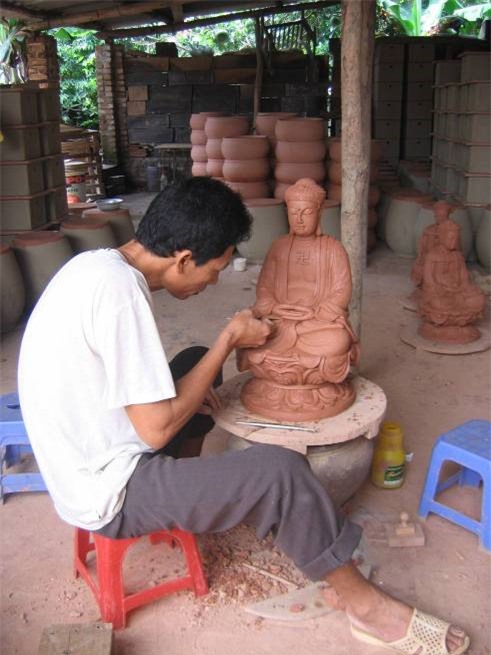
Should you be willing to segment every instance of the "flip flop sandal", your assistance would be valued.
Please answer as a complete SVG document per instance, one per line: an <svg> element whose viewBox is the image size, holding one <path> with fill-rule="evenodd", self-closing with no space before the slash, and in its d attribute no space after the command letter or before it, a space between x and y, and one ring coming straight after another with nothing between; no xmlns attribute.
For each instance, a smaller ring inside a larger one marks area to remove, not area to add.
<svg viewBox="0 0 491 655"><path fill-rule="evenodd" d="M446 642L447 631L451 624L420 611L415 608L405 636L398 640L390 642L385 642L351 624L351 632L356 639L369 644L390 650L401 655L456 655L461 655L467 651L470 643L469 636L465 637L463 645L456 650L451 652L447 649Z"/></svg>

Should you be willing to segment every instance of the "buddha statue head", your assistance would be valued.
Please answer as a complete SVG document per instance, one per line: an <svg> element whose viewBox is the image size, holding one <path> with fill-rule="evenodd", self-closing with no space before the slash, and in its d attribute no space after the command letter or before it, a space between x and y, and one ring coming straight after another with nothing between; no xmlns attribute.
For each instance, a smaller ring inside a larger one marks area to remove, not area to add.
<svg viewBox="0 0 491 655"><path fill-rule="evenodd" d="M326 197L326 191L309 178L302 178L293 185L288 188L285 193L285 199L287 206L290 229L290 233L301 238L307 238L313 236L317 236L321 235L320 221L321 209Z"/></svg>
<svg viewBox="0 0 491 655"><path fill-rule="evenodd" d="M449 215L452 208L451 204L444 200L440 200L435 202L433 206L434 217L437 224L440 224L445 221L449 220Z"/></svg>
<svg viewBox="0 0 491 655"><path fill-rule="evenodd" d="M438 239L440 244L450 251L460 250L460 226L451 220L447 219L439 223L438 232Z"/></svg>

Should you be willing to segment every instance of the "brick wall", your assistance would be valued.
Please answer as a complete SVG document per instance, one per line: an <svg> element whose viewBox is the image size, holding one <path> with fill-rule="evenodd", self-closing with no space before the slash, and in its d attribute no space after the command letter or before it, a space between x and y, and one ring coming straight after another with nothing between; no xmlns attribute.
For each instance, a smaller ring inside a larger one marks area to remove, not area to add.
<svg viewBox="0 0 491 655"><path fill-rule="evenodd" d="M28 77L30 81L36 82L41 86L55 86L59 85L60 74L56 39L48 35L38 35L28 39L26 46L27 56L27 63Z"/></svg>
<svg viewBox="0 0 491 655"><path fill-rule="evenodd" d="M118 164L118 152L116 130L115 99L115 91L116 83L113 84L113 53L114 47L110 45L103 45L95 47L96 61L97 94L100 136L104 162L110 164Z"/></svg>

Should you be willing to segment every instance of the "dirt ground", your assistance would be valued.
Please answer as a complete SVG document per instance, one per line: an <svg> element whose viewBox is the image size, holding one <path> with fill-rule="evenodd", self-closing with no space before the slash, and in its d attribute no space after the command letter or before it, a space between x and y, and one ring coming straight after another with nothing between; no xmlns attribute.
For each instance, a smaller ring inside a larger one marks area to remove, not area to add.
<svg viewBox="0 0 491 655"><path fill-rule="evenodd" d="M223 535L205 536L200 541L210 585L210 595L197 600L190 591L171 596L131 612L128 627L115 635L115 655L197 654L202 655L370 655L384 652L356 641L351 636L345 614L336 611L316 619L291 622L261 619L243 611L248 603L286 592L291 587L248 567L253 566L301 587L308 583L267 539L259 543L252 532L243 525ZM462 356L437 355L415 350L398 339L400 330L413 317L399 302L412 290L409 279L410 261L399 259L380 245L370 256L364 282L361 373L381 386L388 396L387 418L400 422L404 429L406 450L413 453L404 485L398 490L379 490L367 481L348 506L353 517L365 525L367 537L384 521L395 520L403 509L415 516L432 447L438 435L472 418L490 418L490 352ZM1 600L0 655L35 655L44 627L62 623L89 623L100 619L94 599L84 582L74 579L72 571L73 529L57 518L47 494L13 494L0 509L0 588ZM480 548L476 536L432 514L424 524L427 540L425 548L392 549L368 539L366 555L373 567L372 580L405 601L463 626L472 637L471 655L491 655L491 556ZM244 273L226 268L218 285L183 303L162 292L155 293L155 307L164 344L169 357L185 346L199 343L210 344L228 316L253 302L259 265L250 265ZM128 554L125 573L131 589L147 583L156 584L182 567L178 554L163 546L151 546L142 541ZM23 326L2 337L0 393L16 389L16 364ZM478 518L480 514L481 490L462 488L445 492L446 501ZM216 427L205 442L205 453L220 451L227 436ZM137 194L129 200L136 219L141 215L149 196ZM225 366L225 377L236 374L232 356Z"/></svg>

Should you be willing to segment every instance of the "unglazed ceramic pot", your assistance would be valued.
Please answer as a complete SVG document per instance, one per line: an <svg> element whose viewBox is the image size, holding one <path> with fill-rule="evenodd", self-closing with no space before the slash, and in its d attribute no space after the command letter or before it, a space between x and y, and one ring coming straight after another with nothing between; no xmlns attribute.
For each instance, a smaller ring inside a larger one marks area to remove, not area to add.
<svg viewBox="0 0 491 655"><path fill-rule="evenodd" d="M228 186L241 195L244 200L260 198L268 198L269 189L268 185L265 181L253 182L230 182L225 180L225 182Z"/></svg>
<svg viewBox="0 0 491 655"><path fill-rule="evenodd" d="M326 140L328 148L329 159L337 162L341 162L341 137L331 137ZM371 140L370 157L370 162L376 162L380 160L382 151L381 149L382 147L380 140Z"/></svg>
<svg viewBox="0 0 491 655"><path fill-rule="evenodd" d="M196 129L192 129L194 130L191 130L190 140L192 145L206 145L207 139L204 129L200 130Z"/></svg>
<svg viewBox="0 0 491 655"><path fill-rule="evenodd" d="M265 180L269 173L269 160L264 158L262 159L251 159L237 160L225 159L223 165L223 177L227 180L233 182L255 182Z"/></svg>
<svg viewBox="0 0 491 655"><path fill-rule="evenodd" d="M321 208L325 200L325 190L309 179L301 179L287 190L286 195L290 233L274 241L265 258L256 288L255 315L274 320L275 333L262 347L239 349L237 360L239 371L250 370L253 376L244 384L240 395L241 401L248 410L272 419L290 421L315 420L339 414L352 404L355 398L354 386L347 378L351 363L357 365L359 358L359 345L348 319L348 306L351 296L351 280L348 255L338 240L319 234Z"/></svg>
<svg viewBox="0 0 491 655"><path fill-rule="evenodd" d="M211 159L211 158L207 160L206 167L207 175L211 177L223 177L223 169L224 159Z"/></svg>
<svg viewBox="0 0 491 655"><path fill-rule="evenodd" d="M449 212L448 217L460 226L460 242L461 250L465 259L468 259L472 252L473 240L471 221L465 206L457 203L449 203ZM422 234L427 227L435 223L434 210L435 203L426 203L422 205L421 204L414 228L413 245L416 254L418 250L418 244Z"/></svg>
<svg viewBox="0 0 491 655"><path fill-rule="evenodd" d="M237 244L237 249L241 256L246 258L250 261L262 261L274 240L283 235L288 233L288 221L285 202L272 198L258 198L244 201L246 206L253 219L250 239Z"/></svg>
<svg viewBox="0 0 491 655"><path fill-rule="evenodd" d="M286 119L295 117L298 114L291 112L261 112L256 115L255 133L258 135L264 135L268 137L273 147L276 143L275 128L276 122L280 119Z"/></svg>
<svg viewBox="0 0 491 655"><path fill-rule="evenodd" d="M341 239L341 230L340 201L332 200L327 199L324 203L321 212L320 222L322 233L333 237L340 241Z"/></svg>
<svg viewBox="0 0 491 655"><path fill-rule="evenodd" d="M205 148L206 152L207 159L224 159L222 151L222 139L212 138L208 138L206 144Z"/></svg>
<svg viewBox="0 0 491 655"><path fill-rule="evenodd" d="M69 210L70 215L79 217L82 216L83 212L89 209L97 208L96 202L82 202L80 203L70 203Z"/></svg>
<svg viewBox="0 0 491 655"><path fill-rule="evenodd" d="M224 112L198 112L200 113L191 114L190 122L190 126L193 130L197 129L198 130L204 130L206 119L209 117L217 117L224 116Z"/></svg>
<svg viewBox="0 0 491 655"><path fill-rule="evenodd" d="M130 213L127 209L121 209L110 211L99 211L98 208L84 211L81 218L107 220L114 234L118 246L122 245L134 238L135 232Z"/></svg>
<svg viewBox="0 0 491 655"><path fill-rule="evenodd" d="M10 331L16 326L23 313L25 302L25 288L24 283L18 263L12 249L6 245L0 243L0 332L3 333Z"/></svg>
<svg viewBox="0 0 491 655"><path fill-rule="evenodd" d="M298 163L311 163L323 161L326 154L326 145L321 139L317 141L297 142L277 141L275 149L276 158L278 162L295 164Z"/></svg>
<svg viewBox="0 0 491 655"><path fill-rule="evenodd" d="M55 231L28 231L16 236L12 243L12 248L15 252L24 282L26 295L26 308L31 309L37 301L53 276L73 256L74 252L68 240L63 233ZM76 218L68 220L79 221L84 220Z"/></svg>
<svg viewBox="0 0 491 655"><path fill-rule="evenodd" d="M277 162L275 168L275 179L279 182L286 184L293 184L298 180L302 178L308 178L313 180L316 182L323 182L325 175L325 168L323 162L305 163L287 163Z"/></svg>
<svg viewBox="0 0 491 655"><path fill-rule="evenodd" d="M206 151L206 146L202 145L194 145L191 149L191 158L193 162L197 162L206 163L208 158Z"/></svg>
<svg viewBox="0 0 491 655"><path fill-rule="evenodd" d="M191 171L193 176L207 176L207 163L205 162L194 162Z"/></svg>
<svg viewBox="0 0 491 655"><path fill-rule="evenodd" d="M253 135L246 135L238 137L227 137L222 140L221 147L222 154L225 159L236 160L254 160L267 158L270 150L270 144L267 136Z"/></svg>
<svg viewBox="0 0 491 655"><path fill-rule="evenodd" d="M274 191L274 196L275 198L280 200L284 200L286 190L292 185L278 182L275 184Z"/></svg>
<svg viewBox="0 0 491 655"><path fill-rule="evenodd" d="M303 142L324 140L325 136L324 119L313 117L311 118L299 118L281 119L276 122L275 129L275 134L277 141L298 142Z"/></svg>
<svg viewBox="0 0 491 655"><path fill-rule="evenodd" d="M247 134L249 127L249 122L246 116L234 115L236 116L209 117L206 119L205 126L205 132L208 139L219 139L227 137L241 136Z"/></svg>
<svg viewBox="0 0 491 655"><path fill-rule="evenodd" d="M487 271L491 271L491 207L486 207L482 213L481 219L476 237L476 250L478 261Z"/></svg>
<svg viewBox="0 0 491 655"><path fill-rule="evenodd" d="M405 190L391 195L390 202L386 216L385 233L386 242L389 248L397 255L401 257L411 258L416 256L416 251L414 243L414 229L421 205L432 200L431 196L426 196L420 193L416 195Z"/></svg>
<svg viewBox="0 0 491 655"><path fill-rule="evenodd" d="M107 219L87 218L74 219L65 220L60 227L61 232L66 236L74 252L77 253L102 248L114 248L118 247L117 240Z"/></svg>

